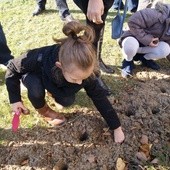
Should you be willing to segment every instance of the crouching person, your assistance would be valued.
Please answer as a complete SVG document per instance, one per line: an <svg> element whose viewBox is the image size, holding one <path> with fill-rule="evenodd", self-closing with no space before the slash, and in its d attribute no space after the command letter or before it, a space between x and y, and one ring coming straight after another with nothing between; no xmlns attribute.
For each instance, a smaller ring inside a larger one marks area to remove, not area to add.
<svg viewBox="0 0 170 170"><path fill-rule="evenodd" d="M154 70L160 70L160 66L154 61L165 58L169 61L170 61L170 55L169 57L170 51L170 30L169 26L170 22L169 23L170 17L169 18L170 9L170 5L161 3L162 2L158 2L155 6L155 8L147 8L139 11L135 13L129 18L128 22L129 30L125 31L121 37L119 42L121 47L122 47L122 52L124 59L122 65L122 76L125 77L132 76L134 67L134 65L133 61L141 61L142 65L146 67L150 68Z"/></svg>
<svg viewBox="0 0 170 170"><path fill-rule="evenodd" d="M75 95L80 89L84 88L87 94L92 100L94 104L107 123L112 132L114 132L114 140L121 143L124 139L124 134L121 128L120 122L116 112L115 111L107 98L105 90L100 85L94 73L97 65L97 60L95 48L93 46L94 34L93 30L89 27L76 22L70 22L63 27L63 33L68 37L61 39L54 39L56 43L53 45L35 49L29 51L25 54L18 58L14 59L9 63L6 75L6 84L12 109L14 111L27 112L27 109L22 101L20 91L20 78L28 90L28 97L34 107L45 119L49 123L54 126L62 124L65 120L64 116L51 109L47 104L45 100L45 89L50 93L57 103L64 106L70 106L75 101Z"/></svg>

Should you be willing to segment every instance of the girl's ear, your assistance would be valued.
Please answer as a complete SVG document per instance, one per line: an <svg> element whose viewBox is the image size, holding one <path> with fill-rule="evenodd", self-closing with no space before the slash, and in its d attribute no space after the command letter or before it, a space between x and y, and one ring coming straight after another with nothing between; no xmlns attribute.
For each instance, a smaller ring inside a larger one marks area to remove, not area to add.
<svg viewBox="0 0 170 170"><path fill-rule="evenodd" d="M58 68L62 69L61 63L57 61L55 64Z"/></svg>

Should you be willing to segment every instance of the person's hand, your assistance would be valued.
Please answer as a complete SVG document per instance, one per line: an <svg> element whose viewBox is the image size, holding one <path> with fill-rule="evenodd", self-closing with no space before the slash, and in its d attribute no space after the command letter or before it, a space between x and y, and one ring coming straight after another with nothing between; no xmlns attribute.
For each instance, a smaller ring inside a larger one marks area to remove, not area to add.
<svg viewBox="0 0 170 170"><path fill-rule="evenodd" d="M12 112L19 112L25 114L29 114L29 110L25 107L21 101L19 102L18 102L11 104Z"/></svg>
<svg viewBox="0 0 170 170"><path fill-rule="evenodd" d="M123 132L121 127L120 127L114 130L114 141L117 143L122 143L124 141L125 137L124 133Z"/></svg>
<svg viewBox="0 0 170 170"><path fill-rule="evenodd" d="M101 17L103 15L104 11L104 7L103 0L96 0L98 1L94 0L89 0L88 4L87 13L87 18L91 21L97 24L99 24L103 23L103 21Z"/></svg>
<svg viewBox="0 0 170 170"><path fill-rule="evenodd" d="M158 46L159 40L159 38L153 38L150 44L149 45L150 47L154 47Z"/></svg>

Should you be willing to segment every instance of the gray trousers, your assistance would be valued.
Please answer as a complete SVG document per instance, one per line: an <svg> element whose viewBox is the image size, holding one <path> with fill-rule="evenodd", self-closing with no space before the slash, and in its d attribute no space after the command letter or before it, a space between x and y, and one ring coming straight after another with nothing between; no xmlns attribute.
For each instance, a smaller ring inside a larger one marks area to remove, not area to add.
<svg viewBox="0 0 170 170"><path fill-rule="evenodd" d="M160 59L165 58L170 54L170 47L168 43L161 41L159 43L157 47L151 47L147 46L143 47L140 47L140 45L137 39L133 37L126 37L122 42L122 51L124 59L126 59L128 61L132 61L134 56L138 53L140 54L144 54L144 58L148 60L156 60Z"/></svg>
<svg viewBox="0 0 170 170"><path fill-rule="evenodd" d="M65 10L69 11L69 10L66 0L55 0L57 7L59 11L60 16L61 15L65 12L63 11L67 11ZM47 0L36 0L37 4L40 8L45 9L46 1Z"/></svg>

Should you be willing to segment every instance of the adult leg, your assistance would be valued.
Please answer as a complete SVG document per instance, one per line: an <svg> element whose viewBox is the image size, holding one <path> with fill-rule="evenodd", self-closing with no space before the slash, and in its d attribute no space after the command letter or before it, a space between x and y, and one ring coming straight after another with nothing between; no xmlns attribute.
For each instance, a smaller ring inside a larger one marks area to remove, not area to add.
<svg viewBox="0 0 170 170"><path fill-rule="evenodd" d="M61 19L62 20L67 23L72 21L75 20L72 16L69 10L66 0L55 0L56 2L57 7L59 11L59 15Z"/></svg>
<svg viewBox="0 0 170 170"><path fill-rule="evenodd" d="M22 77L22 81L24 85L25 85L28 90L28 97L30 101L34 107L38 112L40 114L44 117L44 120L48 122L50 124L54 126L61 124L65 121L65 120L64 116L61 115L53 110L46 104L45 97L45 89L43 85L43 83L41 78L42 77L32 73L28 73Z"/></svg>
<svg viewBox="0 0 170 170"><path fill-rule="evenodd" d="M120 0L115 0L112 7L114 8L112 9L118 10ZM122 9L123 11L124 7L123 0L122 2L121 0L121 5L120 9Z"/></svg>
<svg viewBox="0 0 170 170"><path fill-rule="evenodd" d="M0 64L7 65L7 64L9 60L14 58L11 54L11 52L8 46L7 47L7 43L5 35L3 31L2 25L0 23Z"/></svg>
<svg viewBox="0 0 170 170"><path fill-rule="evenodd" d="M128 0L127 5L128 11L135 12L136 12L138 7L138 2L140 1L136 0Z"/></svg>
<svg viewBox="0 0 170 170"><path fill-rule="evenodd" d="M104 6L104 14L102 16L103 23L101 24L96 24L91 21L87 18L87 13L88 1L90 0L74 0L75 4L81 9L86 16L86 23L91 26L94 30L95 32L95 36L94 45L96 48L97 52L97 56L99 63L100 68L104 71L108 73L112 73L115 71L109 67L105 65L101 57L101 53L102 47L103 37L105 22L108 11L111 7L113 3L114 0L103 0ZM100 85L101 85L106 92L108 96L109 95L111 94L111 90L110 89L103 81L100 76L100 70L96 75Z"/></svg>
<svg viewBox="0 0 170 170"><path fill-rule="evenodd" d="M46 1L46 0L36 0L37 4L37 6L33 13L33 16L41 14L45 9Z"/></svg>
<svg viewBox="0 0 170 170"><path fill-rule="evenodd" d="M113 73L114 72L113 69L112 69L104 64L104 63L101 56L102 47L103 39L104 30L105 22L108 12L108 11L111 7L114 1L115 0L103 0L104 6L104 14L102 16L103 23L101 24L96 24L91 21L87 18L87 15L86 18L86 23L92 27L95 31L95 39L94 44L97 50L97 55L99 62L100 65L102 70L105 72L109 73ZM85 15L87 14L88 0L74 0L74 1L78 7L82 10Z"/></svg>

